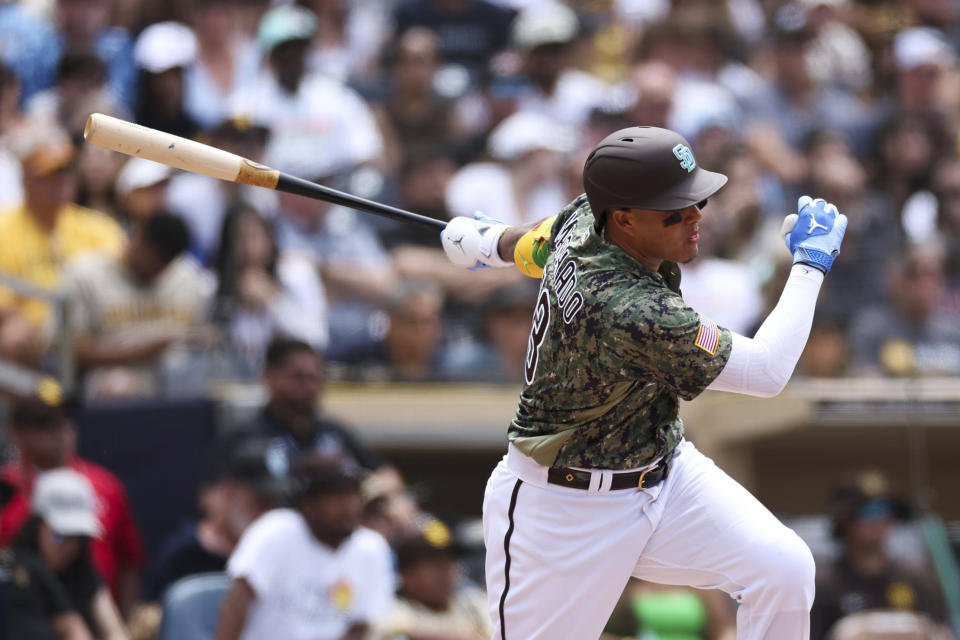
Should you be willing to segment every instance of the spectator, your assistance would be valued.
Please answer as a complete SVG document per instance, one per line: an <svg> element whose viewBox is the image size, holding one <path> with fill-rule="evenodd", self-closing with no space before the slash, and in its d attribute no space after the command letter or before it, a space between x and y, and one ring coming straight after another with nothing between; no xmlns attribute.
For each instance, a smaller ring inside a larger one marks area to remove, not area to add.
<svg viewBox="0 0 960 640"><path fill-rule="evenodd" d="M487 640L492 633L485 595L481 589L460 584L460 573L453 536L445 524L435 518L427 518L417 529L407 531L392 541L400 580L399 595L391 611L376 622L371 640L390 640L399 636L410 640Z"/></svg>
<svg viewBox="0 0 960 640"><path fill-rule="evenodd" d="M300 0L299 3L314 12L318 21L318 27L308 54L308 66L311 71L319 72L343 82L363 82L375 75L378 54L389 37L389 13L384 11L385 6L378 2L365 2L338 0Z"/></svg>
<svg viewBox="0 0 960 640"><path fill-rule="evenodd" d="M628 113L633 122L647 126L666 128L672 108L676 83L676 75L673 69L666 63L654 60L642 62L631 70L630 81L636 93L636 98ZM604 135L594 142L599 142ZM611 129L616 130L616 126Z"/></svg>
<svg viewBox="0 0 960 640"><path fill-rule="evenodd" d="M877 134L874 158L876 163L874 181L878 190L885 194L898 217L904 231L917 240L923 240L922 228L918 228L917 211L918 204L917 197L928 187L933 165L942 154L942 140L938 141L938 135L931 121L916 115L905 114L887 121Z"/></svg>
<svg viewBox="0 0 960 640"><path fill-rule="evenodd" d="M315 14L299 5L284 5L273 8L264 15L258 30L258 41L270 64L258 76L252 86L246 86L231 98L232 114L271 129L266 151L266 164L308 179L327 178L373 160L381 153L382 143L375 121L368 107L356 93L337 81L318 73L307 73L306 53L317 26Z"/></svg>
<svg viewBox="0 0 960 640"><path fill-rule="evenodd" d="M197 47L196 36L190 28L175 22L161 22L149 26L138 36L134 51L134 58L140 71L140 79L135 110L136 121L145 126L187 138L193 138L201 126L184 109L184 70L195 62Z"/></svg>
<svg viewBox="0 0 960 640"><path fill-rule="evenodd" d="M122 395L147 396L177 393L170 379L177 365L173 359L192 347L201 346L209 339L205 318L209 293L201 270L192 259L183 255L189 245L189 236L184 222L171 214L157 213L138 226L123 256L113 259L100 256L85 257L70 263L64 276L64 288L70 300L70 320L78 366L85 370L85 392L92 398ZM203 392L196 387L192 393Z"/></svg>
<svg viewBox="0 0 960 640"><path fill-rule="evenodd" d="M422 515L415 499L402 477L396 469L388 467L366 477L361 486L364 508L362 522L363 526L375 530L389 540L401 533L416 527L418 520Z"/></svg>
<svg viewBox="0 0 960 640"><path fill-rule="evenodd" d="M38 474L31 502L33 515L23 526L13 544L14 548L23 549L40 557L49 570L55 575L66 592L73 606L80 614L93 637L105 640L123 640L129 638L114 601L94 567L90 551L90 540L100 536L100 524L97 519L94 488L82 474L64 467Z"/></svg>
<svg viewBox="0 0 960 640"><path fill-rule="evenodd" d="M69 597L55 576L36 555L22 550L3 549L0 553L0 587L5 595L3 629L5 638L27 638L39 640L90 640L91 636L82 618L73 606Z"/></svg>
<svg viewBox="0 0 960 640"><path fill-rule="evenodd" d="M947 256L946 274L947 284L954 298L960 293L960 159L950 158L943 161L935 168L932 179L932 191L936 201L934 218L936 231L946 250ZM952 306L955 310L960 311L960 300L954 300Z"/></svg>
<svg viewBox="0 0 960 640"><path fill-rule="evenodd" d="M156 214L164 210L167 189L174 170L166 165L141 158L135 157L127 160L116 177L115 189L118 206L123 213L123 221L130 227L135 227L143 224ZM94 145L84 145L89 148Z"/></svg>
<svg viewBox="0 0 960 640"><path fill-rule="evenodd" d="M816 595L811 614L811 639L818 640L826 639L832 626L844 616L864 611L886 609L922 613L941 623L945 621L945 611L942 601L925 576L918 575L890 556L885 545L895 518L905 516L903 506L897 503L889 491L886 479L877 472L862 472L850 478L834 488L830 497L834 535L841 544L841 554L837 561L817 568Z"/></svg>
<svg viewBox="0 0 960 640"><path fill-rule="evenodd" d="M903 236L895 211L890 207L890 201L868 184L866 169L853 154L846 137L835 131L823 131L810 140L804 161L809 165L808 181L805 192L817 193L834 204L847 215L849 222L844 240L844 253L846 260L838 261L822 291L818 315L823 319L830 319L846 328L856 311L885 298L886 289L883 279L891 255L896 255L902 246Z"/></svg>
<svg viewBox="0 0 960 640"><path fill-rule="evenodd" d="M813 377L837 377L848 374L850 360L850 348L846 334L841 326L835 320L829 319L819 320L815 318L811 330L804 352L799 362L797 371L802 375Z"/></svg>
<svg viewBox="0 0 960 640"><path fill-rule="evenodd" d="M40 88L46 88L54 82L53 74L66 51L81 50L94 50L106 65L108 82L111 94L129 111L133 107L136 76L132 52L133 47L130 35L125 28L110 25L110 5L96 0L57 0L55 22L58 34L44 50L44 57L49 59L51 74Z"/></svg>
<svg viewBox="0 0 960 640"><path fill-rule="evenodd" d="M493 290L481 307L479 322L476 333L479 339L462 344L457 343L450 345L446 361L450 376L467 380L516 383L521 382L537 291L534 281L526 280L505 285Z"/></svg>
<svg viewBox="0 0 960 640"><path fill-rule="evenodd" d="M946 122L947 110L943 100L943 79L948 71L956 69L956 52L940 30L930 27L912 27L900 31L893 37L892 52L897 74L896 98L898 110L930 121L939 134L949 129Z"/></svg>
<svg viewBox="0 0 960 640"><path fill-rule="evenodd" d="M19 107L21 94L19 81L12 70L0 63L0 210L4 211L19 206L23 198L20 163L12 152L11 146L11 133L22 124L23 116ZM8 9L0 7L0 11Z"/></svg>
<svg viewBox="0 0 960 640"><path fill-rule="evenodd" d="M386 303L387 322L382 336L374 336L368 348L340 354L336 360L357 367L349 378L354 376L409 381L434 380L442 376L442 340L443 336L442 313L444 302L442 290L435 283L424 281L403 281L389 296Z"/></svg>
<svg viewBox="0 0 960 640"><path fill-rule="evenodd" d="M393 579L389 547L379 533L360 527L362 504L355 468L336 458L309 456L301 460L294 477L299 484L292 509L279 509L266 513L247 530L227 564L232 585L224 600L216 640L257 639L267 637L282 637L291 640L360 640L365 637L371 623L388 610L392 601Z"/></svg>
<svg viewBox="0 0 960 640"><path fill-rule="evenodd" d="M50 44L57 36L52 24L23 3L13 2L0 6L0 42L5 43L0 52L0 57L5 65L14 73L24 96L29 97L35 93L49 87L56 73L56 67L58 59Z"/></svg>
<svg viewBox="0 0 960 640"><path fill-rule="evenodd" d="M18 278L43 289L54 290L60 285L61 270L65 260L84 252L99 252L109 256L117 256L126 242L121 228L104 214L72 204L76 191L74 163L76 150L63 131L47 123L35 122L20 130L12 144L20 162L23 176L24 204L18 208L0 215L0 273ZM0 354L21 361L37 361L50 339L43 332L49 319L49 306L40 300L24 298L7 289L0 289Z"/></svg>
<svg viewBox="0 0 960 640"><path fill-rule="evenodd" d="M105 148L90 144L84 144L79 147L77 162L77 173L78 185L76 202L81 206L105 213L115 220L120 220L121 214L115 192L115 187L118 174L126 161L124 156Z"/></svg>
<svg viewBox="0 0 960 640"><path fill-rule="evenodd" d="M409 158L443 154L445 149L450 147L457 135L455 118L451 102L436 92L436 79L439 63L436 34L423 27L413 27L399 36L391 51L389 85L387 93L373 110L384 139L384 154L387 168L394 171L403 166Z"/></svg>
<svg viewBox="0 0 960 640"><path fill-rule="evenodd" d="M889 278L889 303L865 307L855 316L849 330L854 370L862 375L960 375L960 319L955 312L943 308L942 303L945 297L944 256L936 246L911 246L895 263Z"/></svg>
<svg viewBox="0 0 960 640"><path fill-rule="evenodd" d="M518 112L500 123L492 133L488 142L488 150L495 162L475 162L461 168L448 184L446 195L448 208L453 215L472 217L478 210L507 224L519 224L548 217L568 201L565 185L559 177L561 166L561 154L572 151L576 142L575 132L536 112Z"/></svg>
<svg viewBox="0 0 960 640"><path fill-rule="evenodd" d="M776 67L775 82L749 109L748 140L751 148L763 165L787 184L797 185L804 180L806 171L804 159L797 152L812 133L823 127L825 123L849 136L855 146L868 135L873 119L867 108L848 92L820 85L811 75L806 60L806 53L814 34L810 25L799 8L787 6L776 13L773 50Z"/></svg>
<svg viewBox="0 0 960 640"><path fill-rule="evenodd" d="M242 442L228 452L219 476L215 482L202 488L200 493L201 519L187 523L168 538L161 547L153 564L153 576L147 591L149 600L159 600L168 586L186 576L207 572L221 572L226 570L227 561L247 527L267 511L282 506L290 491L289 463L283 450L266 439L254 438Z"/></svg>
<svg viewBox="0 0 960 640"><path fill-rule="evenodd" d="M530 4L520 12L512 24L512 41L522 56L522 70L529 82L528 91L521 94L518 104L518 111L531 111L542 115L557 123L578 129L584 125L592 109L601 105L609 87L599 79L585 72L573 68L570 55L573 43L579 31L579 22L575 13L565 5L552 1Z"/></svg>
<svg viewBox="0 0 960 640"><path fill-rule="evenodd" d="M259 51L254 40L242 32L240 22L241 3L230 0L200 0L194 4L193 24L196 34L196 60L185 67L183 81L183 101L185 113L204 130L213 130L230 118L229 97L255 78L259 59Z"/></svg>
<svg viewBox="0 0 960 640"><path fill-rule="evenodd" d="M476 78L495 55L506 48L512 12L485 0L406 0L397 4L394 16L394 33L403 34L411 27L421 26L433 31L438 37L440 58L447 64L457 65Z"/></svg>
<svg viewBox="0 0 960 640"><path fill-rule="evenodd" d="M240 426L228 437L224 451L229 451L231 446L243 439L256 436L273 439L280 443L291 461L295 461L308 452L344 456L360 467L370 470L378 469L381 465L380 459L344 427L331 419L317 416L321 410L324 381L324 359L308 343L288 338L275 338L267 348L263 379L269 395L267 403L251 422Z"/></svg>
<svg viewBox="0 0 960 640"><path fill-rule="evenodd" d="M62 123L73 138L78 138L82 132L89 114L88 106L96 100L100 110L124 118L129 118L129 113L113 95L107 82L107 69L102 59L92 50L66 51L59 62L57 84L33 96L25 107L29 118L45 119Z"/></svg>
<svg viewBox="0 0 960 640"><path fill-rule="evenodd" d="M328 339L326 299L323 285L311 261L296 253L279 254L272 225L253 208L241 206L228 214L224 221L216 263L218 284L214 308L214 320L222 329L232 378L253 379L262 371L268 343L275 334L305 341L321 352L326 347Z"/></svg>
<svg viewBox="0 0 960 640"><path fill-rule="evenodd" d="M281 170L337 188L357 166L372 161L381 152L382 142L370 109L356 93L336 81L319 74L305 74L306 49L316 29L316 17L308 10L295 5L275 7L262 18L258 38L269 59L269 69L260 75L255 86L234 104L236 114L244 114L270 129L265 163ZM309 255L319 269L330 301L330 344L349 348L354 340L365 340L375 306L380 303L395 280L392 265L370 226L352 210L285 193L278 193L278 242L281 252L296 251Z"/></svg>
<svg viewBox="0 0 960 640"><path fill-rule="evenodd" d="M38 473L66 466L84 476L93 487L96 497L95 504L100 536L91 541L91 551L94 564L122 613L129 614L139 597L140 571L144 561L144 552L123 485L110 471L76 456L76 430L67 412L69 406L58 385L50 379L39 385L35 395L15 402L10 413L10 434L19 456L0 468L0 480L14 489L13 496L0 512L0 545L9 546L30 516L30 505Z"/></svg>
<svg viewBox="0 0 960 640"><path fill-rule="evenodd" d="M189 172L180 172L173 176L166 191L166 207L172 212L182 217L189 227L192 243L192 252L204 265L212 267L217 254L224 218L229 209L245 204L253 206L262 212L273 212L276 207L276 199L272 191L261 188L244 185ZM212 146L258 162L263 159L268 132L266 127L231 118L207 133Z"/></svg>
<svg viewBox="0 0 960 640"><path fill-rule="evenodd" d="M868 90L872 80L870 51L861 35L847 24L850 12L850 3L843 0L803 0L799 3L804 7L804 19L809 22L815 35L806 52L807 64L813 77L822 85L835 86L857 93Z"/></svg>

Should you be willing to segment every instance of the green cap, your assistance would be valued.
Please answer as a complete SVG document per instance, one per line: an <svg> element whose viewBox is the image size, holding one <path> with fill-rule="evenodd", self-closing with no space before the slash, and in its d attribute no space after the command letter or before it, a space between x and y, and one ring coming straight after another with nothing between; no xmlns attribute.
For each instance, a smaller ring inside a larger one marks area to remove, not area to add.
<svg viewBox="0 0 960 640"><path fill-rule="evenodd" d="M269 52L277 45L294 40L310 40L316 31L317 23L315 15L307 9L296 5L283 5L270 10L261 19L258 29L258 42L265 51Z"/></svg>

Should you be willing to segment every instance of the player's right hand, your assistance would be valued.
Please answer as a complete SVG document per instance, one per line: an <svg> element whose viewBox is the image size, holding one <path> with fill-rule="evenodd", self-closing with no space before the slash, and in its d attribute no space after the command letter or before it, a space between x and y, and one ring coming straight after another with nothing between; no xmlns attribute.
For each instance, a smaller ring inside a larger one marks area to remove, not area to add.
<svg viewBox="0 0 960 640"><path fill-rule="evenodd" d="M473 219L465 217L454 217L441 232L441 241L445 254L455 264L472 270L481 268L513 266L513 262L504 260L500 257L498 246L500 238L509 226L478 212Z"/></svg>
<svg viewBox="0 0 960 640"><path fill-rule="evenodd" d="M817 268L825 273L829 272L834 260L839 254L843 237L847 227L847 217L839 212L835 206L821 199L815 199L805 195L798 199L798 213L792 229L788 229L791 216L784 223L784 240L793 257L794 264L803 263Z"/></svg>

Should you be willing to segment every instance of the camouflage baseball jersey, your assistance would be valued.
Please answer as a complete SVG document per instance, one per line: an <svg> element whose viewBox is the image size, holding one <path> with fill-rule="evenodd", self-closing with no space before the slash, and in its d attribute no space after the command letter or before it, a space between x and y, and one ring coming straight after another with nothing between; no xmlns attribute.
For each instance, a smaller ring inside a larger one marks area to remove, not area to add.
<svg viewBox="0 0 960 640"><path fill-rule="evenodd" d="M732 334L687 306L679 294L679 279L675 264L671 282L644 266L595 230L595 221L584 195L563 209L553 228L552 250L547 260L535 310L525 365L525 383L518 411L508 430L511 442L542 465L615 469L638 468L673 450L683 435L683 424L678 415L679 398L691 401L715 379L729 359Z"/></svg>

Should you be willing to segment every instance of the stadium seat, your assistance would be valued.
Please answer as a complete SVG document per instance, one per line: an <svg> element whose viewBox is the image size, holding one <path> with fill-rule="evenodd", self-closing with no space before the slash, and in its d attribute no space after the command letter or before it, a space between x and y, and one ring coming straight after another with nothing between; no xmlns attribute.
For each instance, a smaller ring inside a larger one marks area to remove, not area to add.
<svg viewBox="0 0 960 640"><path fill-rule="evenodd" d="M163 618L158 640L210 640L214 637L222 599L229 588L230 580L225 573L205 573L183 578L172 584L163 596Z"/></svg>

